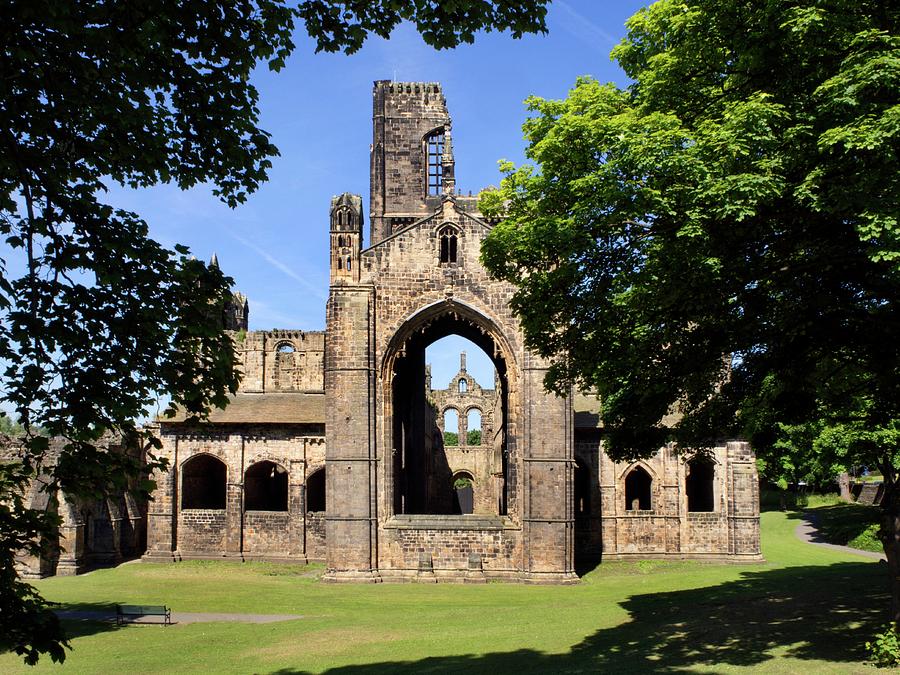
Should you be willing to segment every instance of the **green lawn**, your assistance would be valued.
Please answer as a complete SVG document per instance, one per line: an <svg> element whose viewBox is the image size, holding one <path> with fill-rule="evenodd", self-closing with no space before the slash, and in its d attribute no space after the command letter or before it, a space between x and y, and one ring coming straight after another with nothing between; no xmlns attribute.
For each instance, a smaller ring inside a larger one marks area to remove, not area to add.
<svg viewBox="0 0 900 675"><path fill-rule="evenodd" d="M274 565L187 562L175 565L133 563L75 578L46 579L38 584L44 595L68 608L88 609L115 602L170 604L174 610L301 614L303 619L275 624L204 623L169 627L131 626L120 628L98 622L69 622L73 649L62 668L43 660L36 669L25 668L13 654L0 655L0 672L62 671L76 673L269 672L408 673L459 671L500 673L597 672L736 672L877 672L864 664L863 644L888 618L886 566L849 554L836 553L795 540L796 513L763 513L763 550L767 564L739 566L678 562L604 563L573 587L535 587L511 584L463 585L329 585L317 583L318 568L295 568Z"/></svg>

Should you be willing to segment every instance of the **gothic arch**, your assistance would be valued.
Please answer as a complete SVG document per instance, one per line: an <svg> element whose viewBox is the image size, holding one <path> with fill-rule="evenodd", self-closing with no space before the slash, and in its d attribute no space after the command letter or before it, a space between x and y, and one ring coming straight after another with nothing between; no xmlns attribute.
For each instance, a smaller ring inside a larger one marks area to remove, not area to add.
<svg viewBox="0 0 900 675"><path fill-rule="evenodd" d="M518 364L507 337L494 320L469 305L453 300L445 300L426 306L403 321L388 342L381 361L381 399L384 416L384 447L397 450L384 464L384 483L393 500L386 505L389 513L450 513L453 507L453 495L448 492L452 484L448 461L421 445L420 438L425 421L418 410L424 406L424 350L430 344L448 335L455 334L468 339L485 352L493 362L500 383L501 409L500 419L494 421L496 436L493 447L497 469L498 515L513 513L517 507L517 472L513 470L517 459L516 436L521 414L517 399ZM421 401L410 397L408 392L417 392L421 389Z"/></svg>
<svg viewBox="0 0 900 675"><path fill-rule="evenodd" d="M659 474L649 463L644 460L638 460L624 466L625 467L618 472L618 481L621 482L631 470L639 466L645 470L650 476L654 483L654 484L658 484L659 478Z"/></svg>
<svg viewBox="0 0 900 675"><path fill-rule="evenodd" d="M657 489L658 485L655 478L645 467L644 463L636 462L623 475L622 484L622 497L625 511L654 511L654 493Z"/></svg>
<svg viewBox="0 0 900 675"><path fill-rule="evenodd" d="M516 353L498 321L486 312L458 299L439 300L422 308L405 318L393 332L381 359L380 370L382 378L389 374L394 362L406 343L415 333L424 331L432 323L443 316L452 315L458 317L460 321L470 323L475 332L481 335L478 339L468 338L484 350L493 361L494 356L484 346L485 336L496 344L500 353L506 364L511 379L517 372L518 364L516 358Z"/></svg>

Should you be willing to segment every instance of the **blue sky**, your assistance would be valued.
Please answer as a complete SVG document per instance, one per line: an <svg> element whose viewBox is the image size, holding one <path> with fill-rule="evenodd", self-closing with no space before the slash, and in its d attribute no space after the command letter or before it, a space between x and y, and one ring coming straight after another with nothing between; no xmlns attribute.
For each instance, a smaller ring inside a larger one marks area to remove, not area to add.
<svg viewBox="0 0 900 675"><path fill-rule="evenodd" d="M207 259L215 252L224 271L250 299L250 329L286 328L323 330L328 286L328 209L331 196L346 191L361 194L367 214L373 80L441 81L452 119L457 187L473 193L500 180L497 160L525 161L521 125L527 115L522 101L530 95L562 99L581 74L625 85L624 73L609 58L609 50L625 35L624 21L646 3L625 1L556 0L549 6L548 35L513 40L507 33L480 34L475 44L438 52L425 45L411 26L400 26L388 40L370 39L356 55L314 54L314 46L300 28L295 39L297 47L285 69L276 75L263 66L252 78L260 93L261 127L271 133L282 155L276 158L267 183L235 211L224 206L203 186L184 192L169 184L141 191L114 189L110 196L114 205L137 212L149 223L152 235L164 245L186 244L198 258ZM458 370L458 352L466 347L461 340L445 340L428 350L436 386L443 386ZM469 345L469 371L488 387L492 380L489 363L473 345Z"/></svg>

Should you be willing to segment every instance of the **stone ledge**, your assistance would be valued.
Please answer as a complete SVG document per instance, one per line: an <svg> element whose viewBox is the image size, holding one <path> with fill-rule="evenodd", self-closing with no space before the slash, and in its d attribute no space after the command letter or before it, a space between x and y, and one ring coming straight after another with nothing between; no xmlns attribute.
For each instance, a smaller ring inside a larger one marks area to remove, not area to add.
<svg viewBox="0 0 900 675"><path fill-rule="evenodd" d="M438 515L416 514L393 515L382 525L386 529L443 530L473 530L477 531L492 530L521 529L505 517L481 515Z"/></svg>

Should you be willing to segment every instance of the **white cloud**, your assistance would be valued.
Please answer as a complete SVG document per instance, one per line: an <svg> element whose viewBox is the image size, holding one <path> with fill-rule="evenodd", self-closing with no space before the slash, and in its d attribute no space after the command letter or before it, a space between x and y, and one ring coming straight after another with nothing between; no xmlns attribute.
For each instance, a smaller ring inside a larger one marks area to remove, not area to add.
<svg viewBox="0 0 900 675"><path fill-rule="evenodd" d="M229 235L243 245L256 253L275 268L287 276L301 284L315 296L323 300L327 299L327 295L323 291L321 286L317 285L298 274L291 268L257 245L240 235L227 228L225 228Z"/></svg>
<svg viewBox="0 0 900 675"><path fill-rule="evenodd" d="M554 0L550 8L559 8L564 11L553 14L553 18L558 20L561 28L583 42L597 48L602 48L605 52L608 48L618 44L619 40L596 23L579 12L570 4L564 0Z"/></svg>

